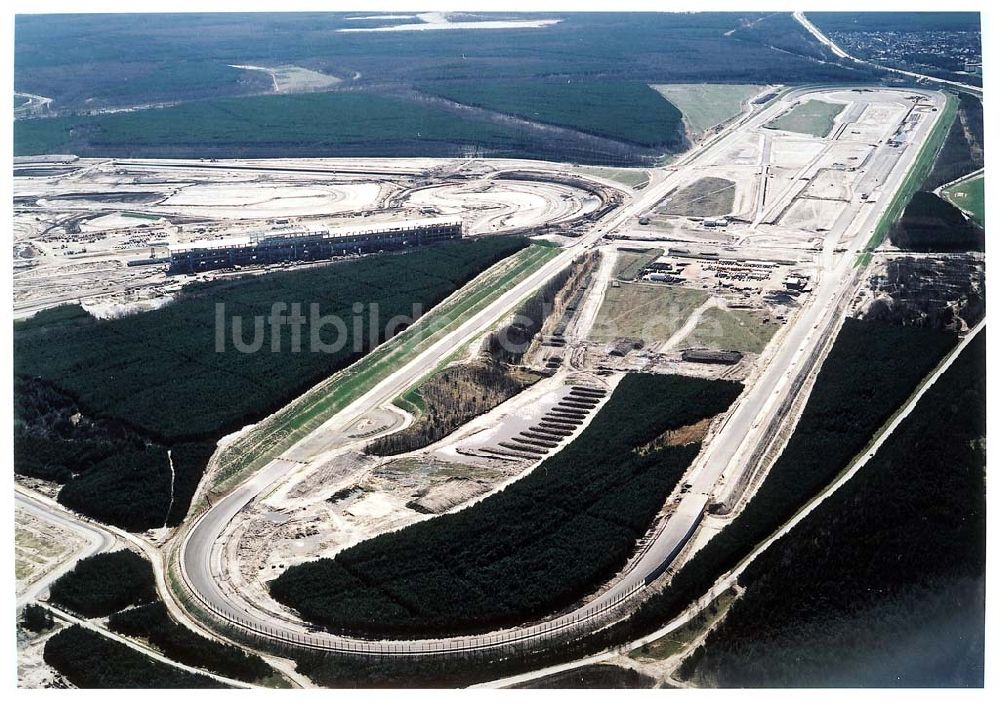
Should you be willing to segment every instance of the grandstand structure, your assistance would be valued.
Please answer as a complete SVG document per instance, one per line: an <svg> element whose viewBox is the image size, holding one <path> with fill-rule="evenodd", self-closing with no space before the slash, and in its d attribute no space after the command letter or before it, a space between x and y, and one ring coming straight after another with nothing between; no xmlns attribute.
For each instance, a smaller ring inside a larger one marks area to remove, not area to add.
<svg viewBox="0 0 1000 705"><path fill-rule="evenodd" d="M172 273L193 273L218 269L266 265L287 262L304 262L321 260L344 256L395 250L463 237L463 226L461 220L426 219L389 223L365 229L319 230L263 233L192 243L170 249L168 271Z"/></svg>

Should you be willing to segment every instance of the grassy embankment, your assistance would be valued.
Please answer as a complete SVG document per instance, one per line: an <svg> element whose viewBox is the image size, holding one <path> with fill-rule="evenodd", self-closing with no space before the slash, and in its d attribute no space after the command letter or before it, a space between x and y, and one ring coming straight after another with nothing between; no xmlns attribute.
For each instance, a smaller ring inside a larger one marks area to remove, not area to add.
<svg viewBox="0 0 1000 705"><path fill-rule="evenodd" d="M859 254L854 266L866 266L870 263L873 250L879 246L888 232L891 225L901 216L906 205L930 173L932 169L938 153L941 148L955 118L959 101L952 93L946 93L946 103L931 132L926 139L909 171L877 225L863 252Z"/></svg>
<svg viewBox="0 0 1000 705"><path fill-rule="evenodd" d="M388 373L404 365L423 350L453 331L485 304L518 282L559 253L556 248L533 245L489 269L423 317L415 324L349 367L335 374L277 413L260 423L248 433L229 446L219 455L212 489L219 491L232 487L248 474L262 467L317 428L328 419L371 388Z"/></svg>
<svg viewBox="0 0 1000 705"><path fill-rule="evenodd" d="M187 285L172 305L116 320L97 320L75 305L49 310L15 325L16 397L15 472L64 484L59 501L89 516L135 531L180 523L219 438L262 419L352 364L400 328L388 326L432 308L491 267L529 245L524 238L497 237L441 244L404 254L374 256L294 270ZM218 321L217 302L244 321L264 321L275 302L298 302L314 323L306 329L305 349L280 330L259 336L257 352L244 352L228 342L228 320ZM318 330L331 316L343 322L343 331ZM308 342L316 337L334 349L312 349ZM371 301L369 315L359 315L358 304Z"/></svg>
<svg viewBox="0 0 1000 705"><path fill-rule="evenodd" d="M817 137L826 137L833 127L835 119L846 107L842 104L816 100L809 100L800 104L766 124L766 128L793 132L811 135Z"/></svg>
<svg viewBox="0 0 1000 705"><path fill-rule="evenodd" d="M680 110L689 130L697 134L701 133L732 118L741 112L745 102L762 91L764 86L753 84L655 84L651 86Z"/></svg>
<svg viewBox="0 0 1000 705"><path fill-rule="evenodd" d="M726 615L730 607L737 598L737 591L731 587L715 599L703 610L685 624L657 639L629 652L631 658L644 662L657 662L671 658L688 648L691 643L699 639L722 618Z"/></svg>
<svg viewBox="0 0 1000 705"><path fill-rule="evenodd" d="M970 215L980 225L985 225L985 199L984 178L983 173L956 183L941 192L946 199Z"/></svg>
<svg viewBox="0 0 1000 705"><path fill-rule="evenodd" d="M563 269L496 319L504 324L492 328L481 341L473 341L469 348L460 348L439 361L434 367L394 400L395 405L417 416L415 423L391 436L376 439L366 451L384 455L412 450L444 437L468 421L483 414L541 379L541 374L519 368L524 356L556 308L557 299L571 295L567 290L577 286L585 271L589 270L595 258L579 258L572 266ZM466 357L472 349L478 349L480 354L457 365L452 364L456 359Z"/></svg>

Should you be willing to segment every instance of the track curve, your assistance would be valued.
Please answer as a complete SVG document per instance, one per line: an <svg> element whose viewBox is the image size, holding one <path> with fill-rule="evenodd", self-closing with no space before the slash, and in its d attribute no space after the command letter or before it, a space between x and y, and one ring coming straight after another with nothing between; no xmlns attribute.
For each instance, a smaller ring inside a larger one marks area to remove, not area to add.
<svg viewBox="0 0 1000 705"><path fill-rule="evenodd" d="M225 592L221 582L226 569L222 537L230 523L243 508L287 476L293 461L276 459L201 515L181 538L180 563L182 580L203 610L249 634L310 649L357 654L412 656L490 650L512 644L539 643L555 636L590 628L616 613L617 609L636 597L670 565L696 531L717 483L731 475L769 439L761 435L786 396L797 393L793 380L806 365L817 363L815 352L825 345L847 294L858 280L852 263L892 200L886 196L876 206L861 208L842 233L851 243L838 257L825 257L816 292L789 326L761 372L736 403L711 442L706 445L686 475L690 489L680 495L680 502L642 552L610 588L585 604L560 616L536 624L475 635L436 639L374 641L313 632L308 624L287 619L276 625L276 618ZM782 99L733 123L730 128L656 175L659 179L635 198L612 210L574 243L515 286L501 294L449 336L432 345L379 383L328 422L345 429L369 409L388 403L432 365L474 337L516 303L604 236L653 206L686 177L681 167L723 156L738 128L758 129L796 99L809 93L838 88L792 90ZM891 173L892 189L899 188L917 157L917 148L901 153ZM895 97L917 92L880 89ZM921 122L922 138L926 138L931 126Z"/></svg>

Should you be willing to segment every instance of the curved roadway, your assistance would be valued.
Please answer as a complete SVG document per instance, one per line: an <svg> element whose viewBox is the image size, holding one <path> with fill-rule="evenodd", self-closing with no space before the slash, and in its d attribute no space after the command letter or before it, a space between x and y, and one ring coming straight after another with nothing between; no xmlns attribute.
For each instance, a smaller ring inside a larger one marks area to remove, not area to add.
<svg viewBox="0 0 1000 705"><path fill-rule="evenodd" d="M38 517L45 522L54 525L78 535L85 539L86 543L79 549L62 560L58 566L44 574L26 587L25 591L16 597L16 605L18 609L33 601L56 580L74 567L79 560L105 551L114 544L115 538L112 534L92 524L82 523L60 509L54 508L15 487L15 506Z"/></svg>
<svg viewBox="0 0 1000 705"><path fill-rule="evenodd" d="M787 395L795 393L793 380L805 365L815 363L815 354L836 330L843 303L856 284L853 263L856 251L861 251L909 169L940 110L930 119L923 120L912 145L898 154L879 203L853 204L857 210L840 231L829 233L822 261L825 266L814 294L786 330L762 372L745 391L721 429L705 447L686 476L692 486L642 554L633 561L623 577L603 593L571 613L528 627L518 627L485 634L441 639L371 641L317 633L289 616L269 614L222 589L224 535L233 518L257 497L286 477L294 463L276 459L217 503L195 521L181 542L181 574L190 592L211 613L252 633L314 649L344 652L392 655L444 653L494 648L500 645L539 640L564 631L585 629L638 592L667 568L698 527L713 488L729 472L739 468L761 443L769 442L763 431ZM648 209L684 180L684 172L677 168L720 157L740 128L759 128L797 98L817 89L795 90L761 112L744 117L717 138L686 155L666 171L666 176L598 224L585 236L484 308L448 337L437 342L373 387L321 427L328 431L347 428L367 411L389 402L449 352L470 341L517 302L573 260L584 249L593 246L598 239ZM833 255L833 246L841 237L851 243L837 260ZM940 94L927 94L940 105Z"/></svg>

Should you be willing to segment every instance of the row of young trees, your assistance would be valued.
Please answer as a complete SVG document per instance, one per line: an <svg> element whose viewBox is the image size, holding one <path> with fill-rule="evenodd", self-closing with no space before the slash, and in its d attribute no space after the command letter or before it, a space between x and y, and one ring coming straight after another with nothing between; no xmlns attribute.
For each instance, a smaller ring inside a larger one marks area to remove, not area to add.
<svg viewBox="0 0 1000 705"><path fill-rule="evenodd" d="M509 322L487 335L483 344L483 350L489 357L498 362L513 364L519 364L551 314L561 291L564 299L568 292L563 291L567 284L578 279L582 271L589 266L582 258L572 266L561 271L519 306Z"/></svg>
<svg viewBox="0 0 1000 705"><path fill-rule="evenodd" d="M512 397L533 382L534 378L511 371L510 366L519 364L543 327L553 314L557 301L570 298L573 287L593 263L593 258L581 259L557 274L519 306L509 322L487 335L483 343L483 354L476 362L448 367L430 378L417 389L423 407L416 422L407 428L374 441L367 446L366 451L376 455L392 455L416 450L443 438L466 423Z"/></svg>
<svg viewBox="0 0 1000 705"><path fill-rule="evenodd" d="M742 390L739 383L647 374L629 374L579 437L528 476L462 512L442 516L360 543L335 557L292 567L270 584L272 595L315 623L336 631L375 637L438 636L510 626L545 615L574 601L619 570L698 450L698 445L670 446L641 454L636 452L667 429L680 427L723 412Z"/></svg>
<svg viewBox="0 0 1000 705"><path fill-rule="evenodd" d="M154 659L130 647L78 625L73 625L62 630L49 638L44 647L43 656L46 663L68 679L77 688L109 689L218 688L225 687L215 679L181 670Z"/></svg>
<svg viewBox="0 0 1000 705"><path fill-rule="evenodd" d="M535 379L510 371L507 366L487 360L483 360L449 367L427 380L418 390L424 407L416 422L404 429L372 441L366 448L367 453L383 456L399 454L419 449L443 438L466 423L520 392Z"/></svg>
<svg viewBox="0 0 1000 705"><path fill-rule="evenodd" d="M248 682L260 681L274 674L273 669L258 656L247 653L236 647L206 638L175 622L169 615L164 604L159 601L112 614L107 622L110 629L121 634L146 639L170 659L190 666L203 668L227 677Z"/></svg>

